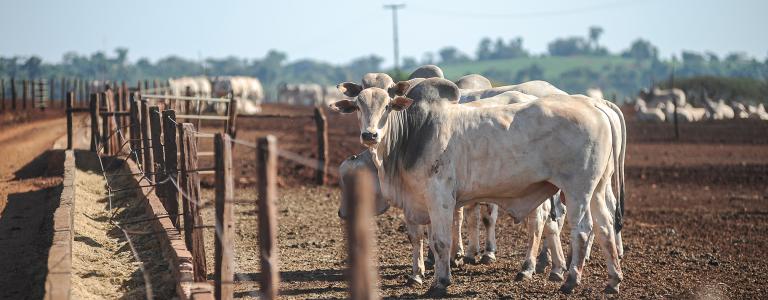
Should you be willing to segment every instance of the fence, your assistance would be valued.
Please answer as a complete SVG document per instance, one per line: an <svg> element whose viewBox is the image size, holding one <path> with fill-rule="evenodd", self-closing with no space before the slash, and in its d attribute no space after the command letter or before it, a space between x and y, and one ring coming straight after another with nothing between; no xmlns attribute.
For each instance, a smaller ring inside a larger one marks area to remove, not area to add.
<svg viewBox="0 0 768 300"><path fill-rule="evenodd" d="M322 109L316 109L313 118L318 129L318 160L307 158L278 148L275 136L268 136L257 139L255 143L236 139L236 100L232 97L225 99L171 96L166 94L144 94L138 89L128 96L123 88L115 96L111 90L91 94L88 107L78 107L75 103L75 94L71 92L67 95L68 149L72 148L72 125L74 113L88 111L91 119L91 150L96 152L100 159L104 156L116 156L118 162L135 161L139 171L127 174L107 174L112 165L101 164L106 181L109 199L109 210L113 210L111 198L116 193L152 186L166 213L152 218L117 224L129 242L131 234L146 234L125 229L132 224L167 218L183 236L184 245L191 255L192 275L188 280L200 284L207 282L205 243L203 229L214 229L214 298L219 299L232 299L234 292L234 282L250 279L235 276L236 263L234 250L235 204L244 201L254 202L258 206L259 222L258 234L261 256L260 292L252 295L269 299L277 298L279 288L279 263L277 247L277 178L279 157L316 169L315 182L325 184L327 173L336 171L327 167L327 121ZM377 298L376 275L371 266L373 243L369 225L372 212L372 189L368 178L351 185L348 192L360 201L352 201L351 211L356 215L350 223L350 288L352 299ZM258 189L257 200L235 200L232 155L232 147L245 147L256 150ZM213 226L204 223L201 213L204 201L201 197L200 175L215 174L215 221ZM188 104L204 102L227 104L227 116L204 115L199 108L194 113ZM214 166L210 168L199 167L199 157L209 155L198 151L199 142L213 139ZM139 187L112 187L109 182L115 176L136 176ZM201 132L199 124L203 121L225 123L217 132ZM206 298L205 293L197 294L179 294L184 298ZM181 120L183 119L198 121L198 126ZM186 114L177 114L175 108L183 109ZM146 293L151 298L151 286Z"/></svg>

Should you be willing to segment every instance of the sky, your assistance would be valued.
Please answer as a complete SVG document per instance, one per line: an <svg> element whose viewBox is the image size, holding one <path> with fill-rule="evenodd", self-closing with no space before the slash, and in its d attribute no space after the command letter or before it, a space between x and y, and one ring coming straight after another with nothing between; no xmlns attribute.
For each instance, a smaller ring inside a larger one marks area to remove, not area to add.
<svg viewBox="0 0 768 300"><path fill-rule="evenodd" d="M64 53L73 51L82 54L104 51L112 55L116 47L127 47L131 62L145 56L153 61L171 55L197 60L210 57L220 58L231 55L250 59L263 57L271 48L286 52L290 61L309 58L340 64L361 56L375 54L384 58L386 67L393 63L392 14L382 6L389 3L403 3L407 6L399 12L400 56L421 59L425 52L434 52L445 46L454 46L473 56L479 40L485 37L509 39L519 36L523 38L525 47L535 54L545 53L549 42L561 36L586 36L590 26L601 26L605 31L599 42L613 52L624 50L637 38L647 39L659 48L662 57L679 54L682 50L711 51L721 56L731 52L743 52L764 61L768 55L768 16L768 0L598 0L590 1L556 0L520 1L506 0L454 0L344 1L299 1L295 0L261 1L134 0L129 1L62 0L1 0L0 6L0 56L41 56L45 62L59 62Z"/></svg>

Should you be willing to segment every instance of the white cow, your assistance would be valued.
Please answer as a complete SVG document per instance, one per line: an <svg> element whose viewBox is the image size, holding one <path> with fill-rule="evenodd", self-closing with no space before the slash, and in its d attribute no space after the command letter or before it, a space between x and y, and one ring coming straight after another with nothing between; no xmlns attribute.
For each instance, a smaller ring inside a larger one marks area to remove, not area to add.
<svg viewBox="0 0 768 300"><path fill-rule="evenodd" d="M604 99L603 93L601 89L597 88L588 88L585 92L586 96L597 99Z"/></svg>
<svg viewBox="0 0 768 300"><path fill-rule="evenodd" d="M281 103L296 105L307 105L312 106L320 104L323 102L323 86L316 84L309 84L303 83L301 84L281 84L278 88L278 102Z"/></svg>
<svg viewBox="0 0 768 300"><path fill-rule="evenodd" d="M214 78L213 87L213 96L219 98L226 97L230 92L237 100L237 112L241 114L252 115L261 112L261 103L264 97L264 93L263 88L260 82L257 78L242 76L222 76ZM226 113L226 104L216 104L216 111L220 114Z"/></svg>
<svg viewBox="0 0 768 300"><path fill-rule="evenodd" d="M709 118L713 120L717 120L734 119L735 115L734 109L727 105L723 99L717 101L713 101L705 98L705 102L708 110Z"/></svg>
<svg viewBox="0 0 768 300"><path fill-rule="evenodd" d="M748 105L748 110L749 114L748 118L750 119L761 120L768 120L768 113L765 108L763 103L761 103L756 106L752 105Z"/></svg>
<svg viewBox="0 0 768 300"><path fill-rule="evenodd" d="M646 89L640 91L639 96L646 101L649 108L656 107L660 107L662 104L666 105L667 101L671 101L676 98L678 107L683 107L686 103L686 96L684 91L678 88L672 89L665 89L653 88L650 92Z"/></svg>
<svg viewBox="0 0 768 300"><path fill-rule="evenodd" d="M459 101L460 92L454 83L438 78L430 78L416 85L406 95L390 99L388 91L376 87L364 89L354 100L344 100L334 103L330 108L343 113L357 112L360 121L361 143L370 149L381 185L390 187L381 190L385 198L404 208L407 221L419 224L430 224L430 239L436 255L435 271L436 279L429 291L430 295L443 295L450 284L449 254L452 243L451 225L456 207L477 202L493 202L500 205L518 221L522 221L526 216L560 188L565 194L571 232L572 260L568 279L560 289L569 294L580 282L584 261L584 252L593 222L597 225L598 239L606 255L609 277L607 292L618 292L622 276L615 234L621 227L621 210L612 216L605 198L612 198L611 181L615 174L620 193L619 204L623 203L623 176L618 175L623 168L623 141L620 130L613 125L619 122L615 110L603 101L582 96L552 95L530 102L490 108L475 108L452 104ZM407 83L397 83L396 95L402 95L409 87Z"/></svg>
<svg viewBox="0 0 768 300"><path fill-rule="evenodd" d="M635 109L637 118L639 121L656 122L664 122L666 118L665 112L660 108L654 107L649 109L646 105L646 103L643 99L639 98L635 100Z"/></svg>
<svg viewBox="0 0 768 300"><path fill-rule="evenodd" d="M732 107L734 111L734 118L743 119L745 119L749 117L749 112L745 105L743 103L734 101L733 103L732 101Z"/></svg>

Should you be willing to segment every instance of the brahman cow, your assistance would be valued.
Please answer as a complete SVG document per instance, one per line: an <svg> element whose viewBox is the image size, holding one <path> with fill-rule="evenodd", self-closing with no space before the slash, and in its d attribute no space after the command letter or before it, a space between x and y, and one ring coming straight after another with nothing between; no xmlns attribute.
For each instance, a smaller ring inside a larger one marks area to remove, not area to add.
<svg viewBox="0 0 768 300"><path fill-rule="evenodd" d="M560 289L569 294L580 282L585 259L584 255L593 223L597 224L597 235L606 256L609 278L606 292L618 292L622 275L615 235L622 227L622 209L612 214L606 199L612 198L611 177L616 176L619 206L623 205L623 166L624 148L621 129L614 128L619 116L603 101L582 96L552 95L529 102L489 108L459 106L460 91L454 83L440 78L429 78L410 89L407 82L398 82L393 100L385 89L374 87L363 89L354 100L342 100L331 105L331 109L343 113L357 112L360 123L361 143L369 149L377 171L384 198L403 208L407 221L419 224L430 224L430 239L436 258L435 270L436 278L428 293L432 295L443 295L450 284L449 256L452 239L451 229L456 208L476 202L492 202L498 204L519 222L560 189L564 192L571 231L571 261L568 279Z"/></svg>
<svg viewBox="0 0 768 300"><path fill-rule="evenodd" d="M213 79L213 96L219 98L226 97L231 93L237 100L237 113L249 115L260 113L261 109L261 103L264 97L264 93L263 88L260 82L257 78L242 76L220 76ZM217 113L222 114L226 113L226 105L220 103L215 105Z"/></svg>

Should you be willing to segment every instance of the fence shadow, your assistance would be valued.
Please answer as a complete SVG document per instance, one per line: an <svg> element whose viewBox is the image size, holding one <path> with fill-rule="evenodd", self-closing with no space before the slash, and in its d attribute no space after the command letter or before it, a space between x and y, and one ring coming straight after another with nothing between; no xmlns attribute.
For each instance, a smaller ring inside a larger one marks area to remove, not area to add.
<svg viewBox="0 0 768 300"><path fill-rule="evenodd" d="M45 280L47 273L48 252L52 244L53 234L53 212L58 208L62 189L61 180L46 180L30 184L22 183L27 191L8 194L6 205L0 214L0 273L0 299L41 299L45 293ZM63 150L49 150L37 157L14 173L14 180L21 180L52 176L61 175L63 163ZM57 164L62 165L55 168L48 168ZM60 153L61 159L57 157Z"/></svg>

